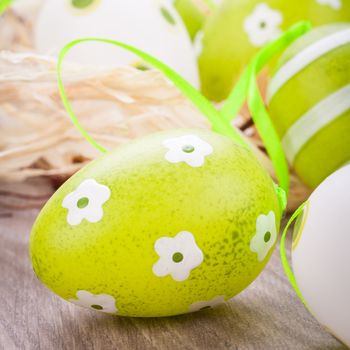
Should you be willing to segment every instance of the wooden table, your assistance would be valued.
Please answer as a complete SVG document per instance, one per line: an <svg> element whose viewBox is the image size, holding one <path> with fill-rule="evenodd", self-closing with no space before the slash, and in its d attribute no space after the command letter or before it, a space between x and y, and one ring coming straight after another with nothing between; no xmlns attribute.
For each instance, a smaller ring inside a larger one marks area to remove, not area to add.
<svg viewBox="0 0 350 350"><path fill-rule="evenodd" d="M315 320L305 309L290 286L283 272L277 249L266 269L250 287L230 302L211 310L206 310L193 314L169 318L149 319L126 318L91 312L72 305L54 295L39 282L32 271L28 253L28 242L31 226L38 212L38 209L22 210L7 210L0 208L0 266L1 272L0 295L0 349L8 350L17 349L41 349L45 350L76 349L121 349L159 349L163 350L184 349L291 349L295 350L310 349L346 349L338 341L321 328Z"/></svg>

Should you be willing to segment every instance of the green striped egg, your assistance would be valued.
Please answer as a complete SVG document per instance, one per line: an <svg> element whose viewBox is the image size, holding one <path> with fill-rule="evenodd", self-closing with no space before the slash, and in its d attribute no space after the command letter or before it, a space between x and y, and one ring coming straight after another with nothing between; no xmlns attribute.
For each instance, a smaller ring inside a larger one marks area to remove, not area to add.
<svg viewBox="0 0 350 350"><path fill-rule="evenodd" d="M273 181L251 151L218 134L203 130L172 130L148 136L123 146L94 161L70 178L53 196L42 210L33 227L30 242L30 251L34 270L39 279L54 292L66 300L89 309L125 316L165 316L181 314L216 305L230 299L249 285L260 273L270 258L277 239L281 215L281 210Z"/></svg>
<svg viewBox="0 0 350 350"><path fill-rule="evenodd" d="M304 183L313 189L329 175L350 160L350 24L343 23L324 26L315 29L296 41L283 55L275 73L270 82L268 90L268 100L270 115L281 138L288 160Z"/></svg>
<svg viewBox="0 0 350 350"><path fill-rule="evenodd" d="M318 26L338 22L350 21L350 0L296 0L292 1L280 0L246 0L242 1L232 0L224 0L221 5L208 19L203 28L202 34L198 34L197 46L196 50L199 54L199 67L202 92L210 99L219 101L226 98L240 75L247 64L258 51L262 47L292 25L298 21L307 20L311 22L313 26Z"/></svg>

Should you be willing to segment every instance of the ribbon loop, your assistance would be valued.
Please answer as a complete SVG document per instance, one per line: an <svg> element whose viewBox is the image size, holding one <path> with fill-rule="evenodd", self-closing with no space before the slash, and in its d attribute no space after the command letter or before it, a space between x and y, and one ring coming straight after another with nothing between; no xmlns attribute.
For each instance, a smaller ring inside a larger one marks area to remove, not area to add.
<svg viewBox="0 0 350 350"><path fill-rule="evenodd" d="M57 74L58 86L62 101L65 108L73 123L81 133L87 140L91 144L101 152L106 152L106 149L94 140L90 134L83 128L75 114L67 96L62 78L62 66L64 59L69 51L74 47L80 44L88 42L99 42L116 46L124 49L136 55L144 61L160 71L195 105L211 123L213 130L218 132L231 138L238 143L246 147L248 146L238 131L232 127L229 122L220 117L219 112L204 96L182 77L169 67L150 55L134 47L121 42L108 39L98 38L83 38L71 42L64 47L59 54L57 66Z"/></svg>
<svg viewBox="0 0 350 350"><path fill-rule="evenodd" d="M287 277L289 280L293 288L297 294L304 304L305 305L305 301L299 288L295 277L293 273L293 271L289 263L286 252L286 246L285 242L288 231L289 228L294 221L303 211L306 205L306 201L297 209L291 217L286 226L283 232L280 242L280 255L281 261Z"/></svg>

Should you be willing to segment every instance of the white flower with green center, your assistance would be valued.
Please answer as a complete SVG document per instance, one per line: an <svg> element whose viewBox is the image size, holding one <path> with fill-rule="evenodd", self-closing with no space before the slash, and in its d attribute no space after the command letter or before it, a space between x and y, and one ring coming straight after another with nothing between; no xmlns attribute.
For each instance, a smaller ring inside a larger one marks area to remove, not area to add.
<svg viewBox="0 0 350 350"><path fill-rule="evenodd" d="M186 280L189 276L191 271L202 263L204 258L202 251L196 244L194 236L190 232L182 231L173 238L169 237L162 237L155 242L154 248L160 258L153 266L153 272L156 276L161 277L171 275L174 280L179 282Z"/></svg>
<svg viewBox="0 0 350 350"><path fill-rule="evenodd" d="M225 302L225 297L223 296L218 296L208 301L202 301L196 302L190 305L189 310L189 312L193 312L200 311L205 309L212 308Z"/></svg>
<svg viewBox="0 0 350 350"><path fill-rule="evenodd" d="M169 139L163 141L164 146L170 150L165 154L165 159L171 163L177 163L184 162L193 167L202 167L205 161L205 157L209 155L213 152L213 147L208 143L204 141L196 135L186 135L178 137Z"/></svg>
<svg viewBox="0 0 350 350"><path fill-rule="evenodd" d="M250 248L252 252L256 253L259 261L263 261L275 243L277 238L275 215L273 211L271 211L266 215L259 215L256 222L256 234L252 239L250 243Z"/></svg>
<svg viewBox="0 0 350 350"><path fill-rule="evenodd" d="M259 3L255 8L251 15L247 17L244 21L244 29L248 36L250 41L253 45L257 47L261 47L272 40L273 40L281 34L280 26L283 21L283 17L280 11L271 9L268 5L264 3Z"/></svg>
<svg viewBox="0 0 350 350"><path fill-rule="evenodd" d="M95 223L99 221L103 218L103 204L110 198L111 192L107 186L99 184L93 179L89 179L82 182L75 191L67 195L62 202L62 207L68 209L67 222L71 225L79 225L84 218L91 223Z"/></svg>
<svg viewBox="0 0 350 350"><path fill-rule="evenodd" d="M91 309L106 313L110 313L113 314L118 312L118 309L116 307L116 302L114 297L107 294L100 294L96 295L87 291L79 290L76 294L77 299L69 299L70 302L74 304L82 307Z"/></svg>
<svg viewBox="0 0 350 350"><path fill-rule="evenodd" d="M320 5L324 5L329 6L334 9L337 10L341 9L342 5L342 4L341 0L316 0Z"/></svg>

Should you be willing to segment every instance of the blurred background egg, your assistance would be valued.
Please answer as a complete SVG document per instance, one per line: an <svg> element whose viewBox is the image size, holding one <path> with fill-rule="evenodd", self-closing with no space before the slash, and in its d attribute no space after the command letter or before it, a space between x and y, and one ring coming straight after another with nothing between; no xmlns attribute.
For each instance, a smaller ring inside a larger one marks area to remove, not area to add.
<svg viewBox="0 0 350 350"><path fill-rule="evenodd" d="M294 272L298 285L307 307L317 320L335 336L350 347L350 256L349 252L350 242L350 228L349 214L350 192L350 165L347 165L328 177L313 193L309 199L302 215L298 218L293 239L292 259Z"/></svg>
<svg viewBox="0 0 350 350"><path fill-rule="evenodd" d="M170 130L138 139L103 156L87 166L70 178L51 198L41 212L33 228L30 243L30 251L34 269L38 277L46 286L66 300L87 308L119 315L144 317L176 315L199 310L228 300L248 286L259 274L269 260L277 240L282 210L280 206L274 183L268 173L260 164L252 151L216 133L199 130Z"/></svg>
<svg viewBox="0 0 350 350"><path fill-rule="evenodd" d="M331 173L350 160L350 24L332 24L319 27L308 33L292 44L286 51L282 57L268 87L268 98L270 115L281 138L288 160L304 183L313 189Z"/></svg>
<svg viewBox="0 0 350 350"><path fill-rule="evenodd" d="M198 69L192 44L184 24L181 18L170 1L163 0L61 0L45 0L36 23L34 33L36 49L41 53L56 55L64 45L73 40L84 37L99 37L122 41L143 50L161 60L183 76L194 85L198 87ZM144 68L144 64L133 55L123 50L97 43L87 43L78 49L72 50L68 58L73 61L85 64L112 65L121 65L125 64L137 66Z"/></svg>
<svg viewBox="0 0 350 350"><path fill-rule="evenodd" d="M277 0L247 0L243 1L235 0L224 0L207 20L203 28L203 33L198 33L199 61L200 78L202 91L208 98L218 101L225 99L245 67L255 53L264 45L275 38L283 31L296 22L302 20L309 20L315 26L333 22L339 22L350 21L350 1L346 0L297 0L293 1Z"/></svg>
<svg viewBox="0 0 350 350"><path fill-rule="evenodd" d="M194 39L197 33L202 27L206 20L206 18L210 9L206 5L204 0L198 0L200 1L192 0L175 0L174 5L183 20L185 24L189 34L192 40Z"/></svg>

